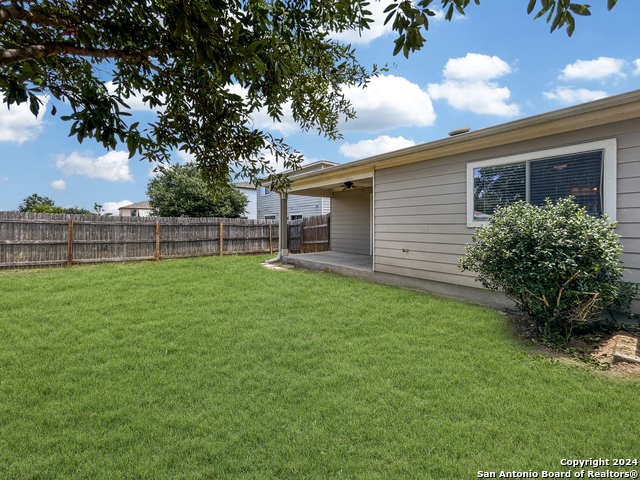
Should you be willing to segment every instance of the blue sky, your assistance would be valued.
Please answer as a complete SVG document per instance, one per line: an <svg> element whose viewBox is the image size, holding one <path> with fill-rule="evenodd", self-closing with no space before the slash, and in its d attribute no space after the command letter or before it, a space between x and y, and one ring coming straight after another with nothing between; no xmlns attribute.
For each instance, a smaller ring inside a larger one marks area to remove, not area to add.
<svg viewBox="0 0 640 480"><path fill-rule="evenodd" d="M343 125L344 140L330 142L314 133L303 133L288 117L277 125L261 114L255 116L255 125L281 135L310 161L323 159L341 163L445 137L450 130L467 126L473 130L640 88L640 28L640 1L623 0L610 12L606 12L606 0L594 0L591 17L578 17L576 31L570 39L563 30L549 35L549 27L542 18L535 21L526 14L526 0L483 1L480 6L470 5L466 16L447 22L439 15L431 20L425 48L406 59L400 55L392 57L394 35L382 26L382 11L388 2L384 0L371 5L377 21L373 29L362 36L352 33L344 38L356 46L358 58L364 66L388 64L390 71L371 82L369 88L345 92L358 112L358 119ZM0 109L0 210L15 210L24 198L34 193L52 198L61 207L77 205L91 210L96 202L115 213L121 204L143 201L152 166L136 157L129 159L124 146L108 151L91 139L80 145L74 137L68 137L70 124L58 119L67 112L64 104L57 103L58 113L55 117L48 112L35 119L26 108ZM132 101L132 121L153 122L154 115L139 101ZM175 162L185 161L176 154Z"/></svg>

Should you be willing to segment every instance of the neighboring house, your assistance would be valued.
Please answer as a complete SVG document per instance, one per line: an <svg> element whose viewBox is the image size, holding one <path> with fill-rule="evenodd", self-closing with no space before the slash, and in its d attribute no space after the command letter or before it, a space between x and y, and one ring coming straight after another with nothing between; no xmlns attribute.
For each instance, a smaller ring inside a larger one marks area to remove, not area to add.
<svg viewBox="0 0 640 480"><path fill-rule="evenodd" d="M640 284L640 90L438 140L428 143L296 176L289 193L289 206L295 195L323 196L331 201L331 251L371 256L372 274L388 280L393 279L429 290L448 293L460 289L477 294L479 286L473 273L459 271L458 260L465 252L465 244L471 242L472 227L484 224L492 213L494 206L485 193L490 186L498 194L539 204L547 197L554 199L572 195L594 215L605 214L619 225L616 229L625 250L621 258L627 271L624 279ZM508 177L518 181L489 184L493 180ZM640 312L640 301L634 301L633 309ZM517 182L525 187L512 188Z"/></svg>
<svg viewBox="0 0 640 480"><path fill-rule="evenodd" d="M119 216L134 216L145 217L150 215L151 209L149 205L149 201L143 201L123 206L119 208Z"/></svg>
<svg viewBox="0 0 640 480"><path fill-rule="evenodd" d="M257 219L257 191L256 187L252 184L248 182L241 182L233 184L248 198L249 202L245 209L245 214L242 216L250 219Z"/></svg>
<svg viewBox="0 0 640 480"><path fill-rule="evenodd" d="M307 196L290 196L288 200L288 214L287 219L292 220L301 219L305 217L327 214L330 212L330 199L325 197ZM279 219L279 195L276 193L272 193L268 187L258 187L257 202L257 219ZM319 161L304 166L300 169L288 175L290 179L294 179L301 175L311 172L321 171L327 168L338 165L337 163L325 161ZM292 171L286 171L283 173L288 173Z"/></svg>

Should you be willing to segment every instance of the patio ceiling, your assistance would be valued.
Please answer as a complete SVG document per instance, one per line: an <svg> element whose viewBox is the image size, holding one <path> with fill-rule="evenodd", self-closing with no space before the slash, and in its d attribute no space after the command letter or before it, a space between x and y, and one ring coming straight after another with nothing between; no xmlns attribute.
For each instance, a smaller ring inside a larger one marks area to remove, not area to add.
<svg viewBox="0 0 640 480"><path fill-rule="evenodd" d="M332 172L336 167L327 168L322 171L322 175L305 178L298 178L294 179L289 193L293 195L313 196L322 197L331 197L332 193L342 191L345 187L345 182L353 182L355 186L366 187L373 187L373 168L369 166L367 167L358 169L340 170Z"/></svg>

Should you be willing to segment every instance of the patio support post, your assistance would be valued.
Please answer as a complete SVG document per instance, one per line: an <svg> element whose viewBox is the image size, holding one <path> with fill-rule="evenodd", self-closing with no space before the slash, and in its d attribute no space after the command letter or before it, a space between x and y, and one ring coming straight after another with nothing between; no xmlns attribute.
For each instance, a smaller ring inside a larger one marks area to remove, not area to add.
<svg viewBox="0 0 640 480"><path fill-rule="evenodd" d="M279 217L279 250L278 257L279 261L283 257L288 255L288 233L287 210L287 205L288 195L285 191L284 193L279 193L280 198Z"/></svg>

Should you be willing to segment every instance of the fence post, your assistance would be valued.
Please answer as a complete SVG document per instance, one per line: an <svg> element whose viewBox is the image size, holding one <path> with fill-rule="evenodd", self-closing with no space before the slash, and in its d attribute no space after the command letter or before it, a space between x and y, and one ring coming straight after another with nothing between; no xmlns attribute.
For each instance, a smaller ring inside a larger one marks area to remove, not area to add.
<svg viewBox="0 0 640 480"><path fill-rule="evenodd" d="M269 224L269 245L270 253L272 256L273 252L272 237L272 226L273 225Z"/></svg>
<svg viewBox="0 0 640 480"><path fill-rule="evenodd" d="M156 256L155 260L160 262L160 225L158 220L156 223L156 238L155 236L156 242Z"/></svg>
<svg viewBox="0 0 640 480"><path fill-rule="evenodd" d="M219 247L219 256L222 257L223 255L223 222L220 222L219 227L220 246Z"/></svg>
<svg viewBox="0 0 640 480"><path fill-rule="evenodd" d="M72 254L73 238L73 220L69 220L68 223L68 228L67 261L67 267L71 267L73 258Z"/></svg>

